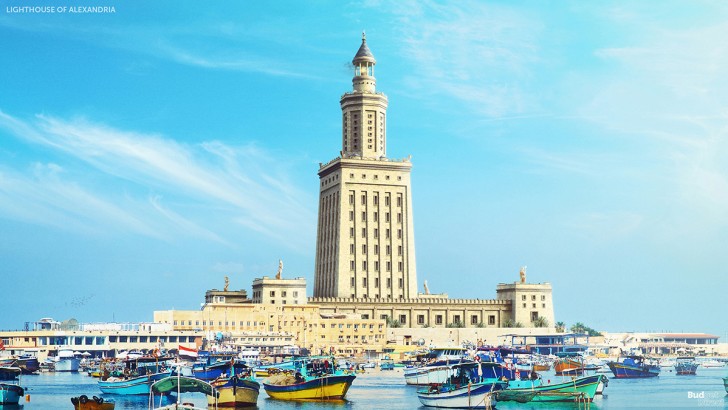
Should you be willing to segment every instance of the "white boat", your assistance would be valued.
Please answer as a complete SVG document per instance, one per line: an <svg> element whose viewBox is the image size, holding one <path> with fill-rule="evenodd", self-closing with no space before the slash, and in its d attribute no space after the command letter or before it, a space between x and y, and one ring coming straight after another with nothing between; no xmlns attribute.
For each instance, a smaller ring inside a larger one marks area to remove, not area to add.
<svg viewBox="0 0 728 410"><path fill-rule="evenodd" d="M434 383L444 383L447 378L452 374L451 368L458 364L469 361L465 357L466 349L459 347L444 347L440 348L432 348L425 356L426 361L419 366L407 368L404 371L405 380L407 385L426 385Z"/></svg>
<svg viewBox="0 0 728 410"><path fill-rule="evenodd" d="M508 382L491 379L482 380L478 374L478 363L472 362L454 366L448 371L449 375L445 383L427 386L417 391L418 398L423 405L429 407L448 408L489 409L495 407L496 398L493 392L508 387Z"/></svg>
<svg viewBox="0 0 728 410"><path fill-rule="evenodd" d="M78 372L80 365L81 358L76 357L72 349L59 349L58 354L54 361L54 372Z"/></svg>
<svg viewBox="0 0 728 410"><path fill-rule="evenodd" d="M674 368L676 363L675 360L669 359L665 359L667 360L660 360L660 364L659 362L660 367L665 368Z"/></svg>
<svg viewBox="0 0 728 410"><path fill-rule="evenodd" d="M714 359L712 360L705 361L700 363L700 366L706 368L720 368L725 367L725 363L722 362Z"/></svg>

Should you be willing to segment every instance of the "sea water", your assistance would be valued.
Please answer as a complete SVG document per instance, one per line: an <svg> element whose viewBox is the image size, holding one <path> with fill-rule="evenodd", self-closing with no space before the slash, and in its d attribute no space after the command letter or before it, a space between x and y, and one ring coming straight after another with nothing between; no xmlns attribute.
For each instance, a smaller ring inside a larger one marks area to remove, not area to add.
<svg viewBox="0 0 728 410"><path fill-rule="evenodd" d="M609 383L602 396L598 396L588 407L574 403L530 403L502 402L497 405L498 409L538 410L557 409L667 409L728 408L728 397L723 386L722 378L728 376L728 368L699 368L696 376L678 376L664 368L659 377L646 379L615 379L609 376ZM390 409L394 410L423 409L416 395L417 387L405 385L402 369L398 368L393 371L372 370L357 376L344 401L340 402L289 402L270 399L261 387L257 409ZM70 398L84 394L90 397L97 396L115 400L117 410L149 409L148 396L124 396L102 395L97 386L98 380L81 373L43 373L38 375L22 376L21 385L31 397L29 401L22 399L19 406L0 405L0 410L18 409L37 410L73 409ZM200 394L183 394L182 401L195 403L199 406L206 406L206 397ZM553 383L563 380L550 372L541 372L543 379ZM163 405L175 400L173 395Z"/></svg>

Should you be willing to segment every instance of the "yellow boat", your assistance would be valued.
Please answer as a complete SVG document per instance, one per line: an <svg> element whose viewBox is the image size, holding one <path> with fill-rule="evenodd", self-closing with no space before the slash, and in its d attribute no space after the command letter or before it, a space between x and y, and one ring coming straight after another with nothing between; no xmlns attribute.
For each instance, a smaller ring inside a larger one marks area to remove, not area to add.
<svg viewBox="0 0 728 410"><path fill-rule="evenodd" d="M272 398L282 400L343 400L356 375L334 375L326 374L318 377L308 377L303 381L284 384L271 384L264 382L263 386L267 394Z"/></svg>
<svg viewBox="0 0 728 410"><path fill-rule="evenodd" d="M246 378L242 378L235 376L228 378L217 379L209 383L214 387L218 394L217 398L211 395L207 396L208 406L215 406L225 408L252 407L257 405L257 401L259 393L260 384L253 380Z"/></svg>

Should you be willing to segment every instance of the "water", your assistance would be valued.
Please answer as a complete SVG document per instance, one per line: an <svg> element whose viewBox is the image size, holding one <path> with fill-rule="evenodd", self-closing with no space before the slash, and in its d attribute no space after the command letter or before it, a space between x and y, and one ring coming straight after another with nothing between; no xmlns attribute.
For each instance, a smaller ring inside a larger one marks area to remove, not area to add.
<svg viewBox="0 0 728 410"><path fill-rule="evenodd" d="M728 376L728 368L699 368L697 376L677 376L672 372L663 371L658 378L617 380L610 378L604 397L597 396L589 408L606 410L658 408L663 409L728 408L728 399L723 386L722 377ZM394 410L417 409L424 410L416 396L416 386L405 386L401 368L394 371L383 371L375 370L358 376L347 395L347 400L342 402L287 402L270 399L261 387L257 409L334 409L389 409ZM44 373L39 375L23 376L21 384L30 396L29 403L22 400L19 406L0 406L0 410L36 410L72 409L71 397L85 394L89 397L96 396L114 399L118 410L148 409L148 397L102 395L97 386L97 379L82 374L60 373ZM497 405L498 409L540 410L555 409L577 409L585 407L569 403L528 403L502 402ZM200 394L185 394L182 400L204 406L207 400ZM562 380L551 372L542 372L543 378L553 381Z"/></svg>

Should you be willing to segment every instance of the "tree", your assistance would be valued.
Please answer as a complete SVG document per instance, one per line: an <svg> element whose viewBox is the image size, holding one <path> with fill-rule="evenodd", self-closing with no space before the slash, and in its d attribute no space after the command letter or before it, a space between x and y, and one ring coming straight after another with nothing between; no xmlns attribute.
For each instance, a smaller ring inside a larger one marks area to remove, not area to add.
<svg viewBox="0 0 728 410"><path fill-rule="evenodd" d="M561 321L557 322L555 323L556 332L561 333L563 333L566 327L565 328L565 323Z"/></svg>
<svg viewBox="0 0 728 410"><path fill-rule="evenodd" d="M585 333L589 335L590 336L601 336L602 334L594 329L580 322L576 322L575 324L571 326L570 330L574 333Z"/></svg>
<svg viewBox="0 0 728 410"><path fill-rule="evenodd" d="M447 328L463 328L465 327L463 323L458 320L455 321L446 325Z"/></svg>
<svg viewBox="0 0 728 410"><path fill-rule="evenodd" d="M506 319L503 324L503 327L510 328L521 328L524 326L519 322L517 322L512 319Z"/></svg>
<svg viewBox="0 0 728 410"><path fill-rule="evenodd" d="M533 326L539 328L549 327L548 326L549 324L547 319L545 317L541 316L538 316L532 323Z"/></svg>

